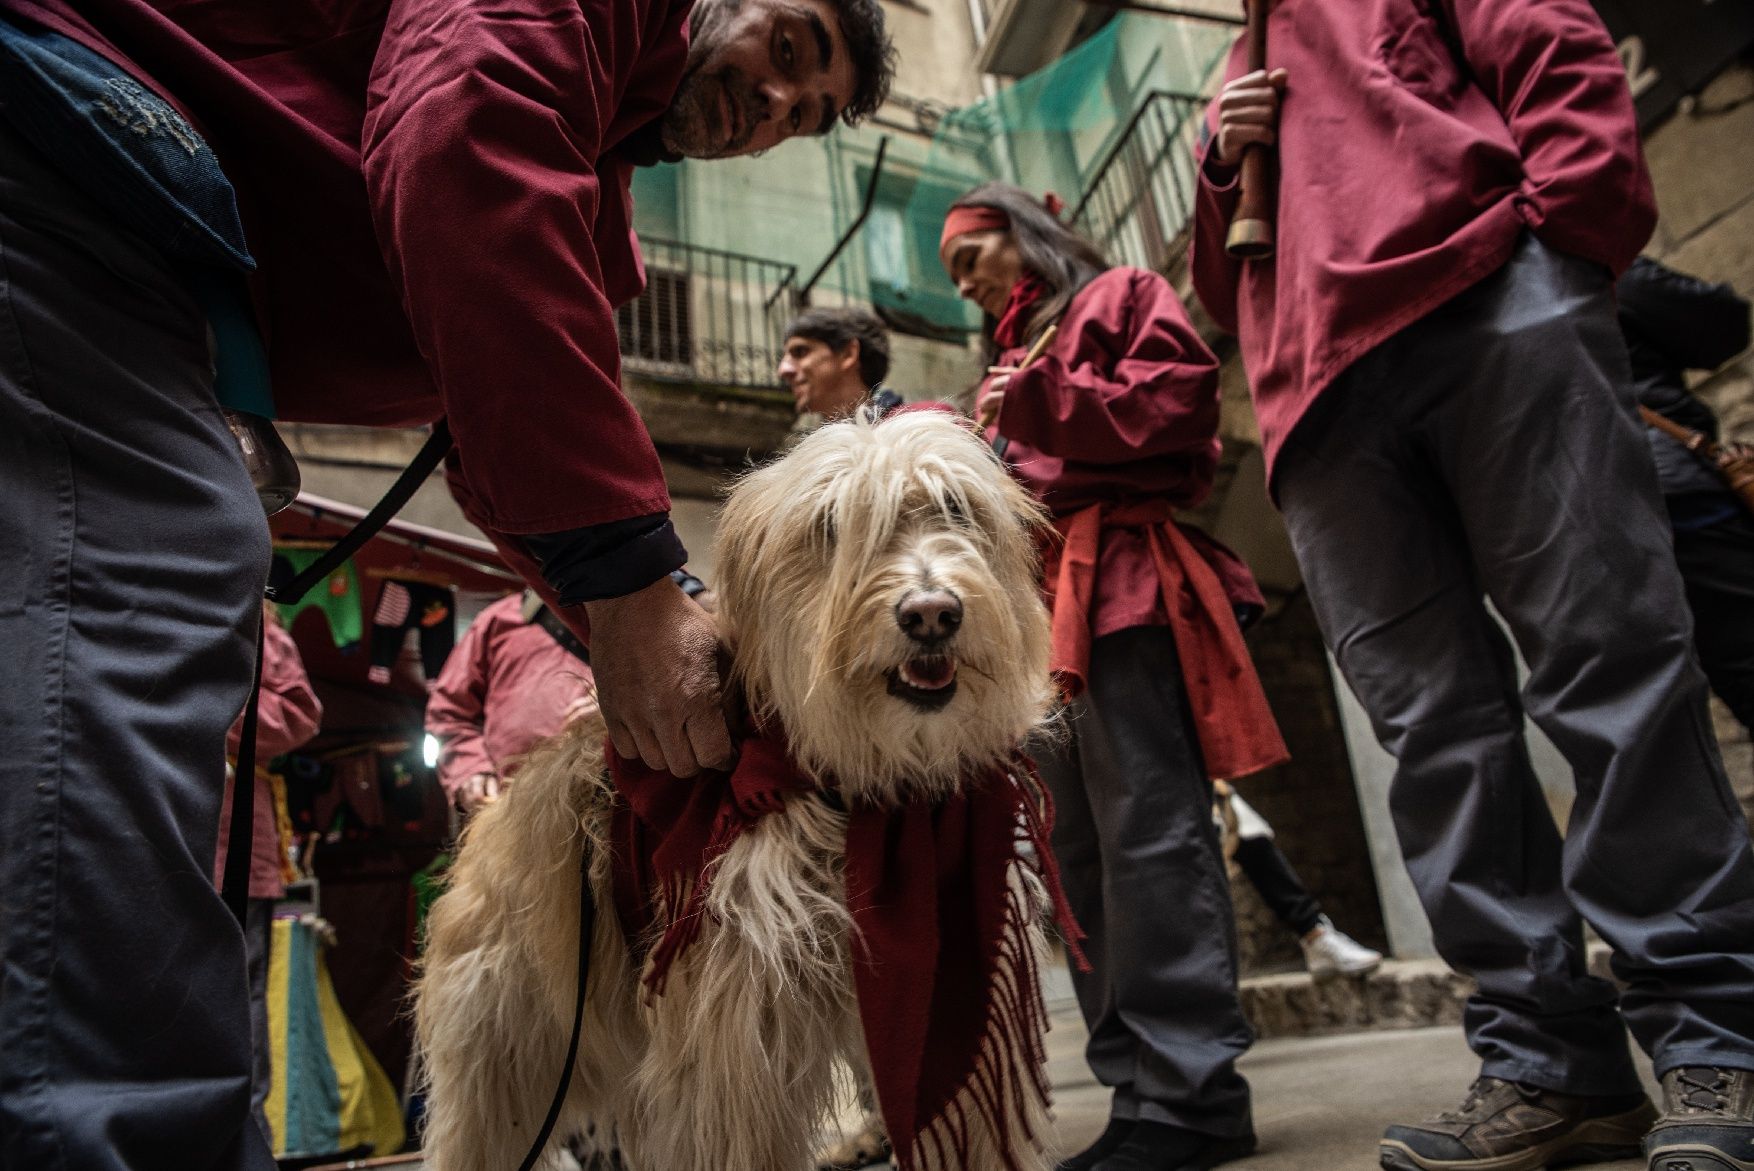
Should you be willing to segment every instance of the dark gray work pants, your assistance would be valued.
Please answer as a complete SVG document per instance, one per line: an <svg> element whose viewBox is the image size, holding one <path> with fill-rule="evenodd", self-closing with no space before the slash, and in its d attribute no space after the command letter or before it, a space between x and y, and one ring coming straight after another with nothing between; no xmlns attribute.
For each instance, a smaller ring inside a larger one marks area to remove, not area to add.
<svg viewBox="0 0 1754 1171"><path fill-rule="evenodd" d="M1035 745L1036 760L1057 807L1052 845L1072 911L1087 935L1084 948L1094 971L1072 975L1089 1034L1087 1060L1098 1081L1114 1089L1113 1117L1166 1123L1225 1138L1251 1133L1249 1087L1234 1065L1254 1039L1238 1003L1234 913L1212 810L1213 794L1187 710L1173 635L1167 627L1135 627L1094 640L1086 693L1070 706L1070 736Z"/></svg>
<svg viewBox="0 0 1754 1171"><path fill-rule="evenodd" d="M120 230L0 122L0 1166L10 1171L266 1171L274 1165L260 1129L250 1121L251 1039L242 934L211 881L228 729L246 698L268 553L266 522L213 398L205 319L158 255Z"/></svg>
<svg viewBox="0 0 1754 1171"><path fill-rule="evenodd" d="M1692 627L1647 446L1638 424L1607 272L1525 239L1507 267L1369 353L1342 376L1292 434L1278 466L1276 488L1326 641L1384 745L1399 761L1390 800L1403 854L1445 960L1479 980L1464 1022L1485 1073L1579 1094L1637 1090L1620 1015L1661 1071L1695 1063L1754 1069L1754 856L1707 720L1706 687L1692 648ZM1575 771L1577 798L1562 845L1522 741L1525 711L1555 743ZM1615 971L1629 986L1618 1007L1612 986L1586 974L1580 914L1613 946ZM1512 653L1481 599L1487 596L1506 621L1531 670L1520 700Z"/></svg>

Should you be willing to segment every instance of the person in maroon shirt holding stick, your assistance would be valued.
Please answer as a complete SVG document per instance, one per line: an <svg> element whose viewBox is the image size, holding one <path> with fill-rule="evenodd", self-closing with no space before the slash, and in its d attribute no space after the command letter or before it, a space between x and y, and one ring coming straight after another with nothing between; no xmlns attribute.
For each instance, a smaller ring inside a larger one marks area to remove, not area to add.
<svg viewBox="0 0 1754 1171"><path fill-rule="evenodd" d="M1444 959L1479 982L1464 1021L1482 1072L1457 1111L1389 1129L1380 1148L1384 1168L1523 1170L1561 1161L1646 1153L1653 1171L1754 1167L1754 857L1712 737L1686 603L1616 321L1612 282L1649 237L1656 216L1623 68L1588 0L1300 0L1271 6L1266 71L1246 72L1244 45L1234 47L1200 167L1191 267L1197 292L1215 318L1239 337L1267 453L1270 488L1282 509L1328 646L1398 766L1390 797L1398 838ZM1239 263L1224 252L1242 149L1257 142L1276 150L1277 252ZM1523 747L1525 713L1549 735L1575 771L1577 800L1562 843ZM1611 944L1624 993L1587 972L1582 920ZM1623 1027L1651 1054L1665 1093L1660 1121L1640 1088ZM1530 666L1519 702L1515 659L1482 599L1489 598Z"/></svg>
<svg viewBox="0 0 1754 1171"><path fill-rule="evenodd" d="M719 706L713 620L665 578L684 561L655 449L620 387L614 310L643 284L628 185L633 165L663 158L739 156L862 118L882 103L894 65L878 0L0 0L0 541L10 569L0 585L0 721L9 747L0 768L0 1165L46 1171L270 1169L273 1159L249 1117L249 1036L240 930L209 881L226 731L244 702L269 550L262 511L214 394L233 370L282 418L376 425L450 425L450 480L468 515L581 634L587 628L603 712L616 749L683 776L729 759L732 744Z"/></svg>
<svg viewBox="0 0 1754 1171"><path fill-rule="evenodd" d="M1245 566L1229 551L1174 517L1209 493L1218 460L1218 366L1170 285L1156 273L1112 267L1041 202L1015 187L989 183L953 204L943 229L940 257L960 293L991 316L998 362L976 396L977 418L1011 470L1050 509L1059 538L1046 547L1045 583L1052 614L1052 664L1068 702L1068 735L1034 747L1057 813L1051 843L1092 970L1072 975L1090 1035L1086 1056L1098 1080L1114 1089L1110 1125L1093 1146L1061 1163L1062 1171L1194 1171L1239 1157L1254 1148L1249 1089L1234 1063L1253 1040L1238 1003L1234 916L1212 809L1214 778L1244 776L1287 758L1243 641L1239 617L1260 615L1262 598Z"/></svg>

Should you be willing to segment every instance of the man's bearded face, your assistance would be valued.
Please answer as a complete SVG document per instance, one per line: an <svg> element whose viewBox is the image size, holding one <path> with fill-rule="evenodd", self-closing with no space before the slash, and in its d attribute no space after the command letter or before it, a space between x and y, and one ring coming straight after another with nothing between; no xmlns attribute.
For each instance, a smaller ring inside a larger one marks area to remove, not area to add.
<svg viewBox="0 0 1754 1171"><path fill-rule="evenodd" d="M853 65L832 6L825 0L703 0L694 11L689 59L684 78L660 124L665 147L695 158L725 157L762 151L792 136L826 133L851 98L855 81Z"/></svg>

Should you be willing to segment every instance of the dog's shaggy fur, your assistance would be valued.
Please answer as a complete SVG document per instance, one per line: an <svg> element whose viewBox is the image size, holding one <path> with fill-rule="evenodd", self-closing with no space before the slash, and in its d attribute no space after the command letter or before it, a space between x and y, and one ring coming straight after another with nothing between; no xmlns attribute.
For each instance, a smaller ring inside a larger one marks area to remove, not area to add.
<svg viewBox="0 0 1754 1171"><path fill-rule="evenodd" d="M850 924L841 875L846 816L808 793L788 797L782 812L765 815L715 864L702 934L671 969L661 995L647 995L615 914L606 833L613 795L603 769L601 726L572 728L534 753L504 796L476 816L463 838L448 890L434 906L417 1003L418 1034L429 1082L426 1146L432 1171L510 1171L531 1142L561 1071L575 993L581 850L597 905L581 1051L557 1136L584 1132L603 1149L618 1148L631 1171L803 1171L835 1106L836 1059L862 1069L865 1051L852 981ZM719 526L719 617L739 690L755 719L784 728L797 763L809 777L834 777L850 802L928 801L954 792L962 778L1006 760L1049 709L1048 624L1037 586L1034 549L1042 514L979 440L944 413L910 413L876 425L864 420L826 426L733 490ZM906 683L923 650L898 624L901 603L922 590L950 590L963 605L960 628L933 652L938 683L946 655L955 662L954 692L923 694ZM914 1152L919 1168L975 1171L994 1166L1002 1137L983 1133L980 1112L971 1108L965 1170L936 1148ZM1038 1146L1046 1121L1037 1102L1006 1137L1048 1166ZM1041 908L1040 882L1016 862L1008 881L1033 913ZM1026 1071L998 1067L997 1080L1012 1084ZM1041 945L1040 915L1031 914L1030 944ZM656 908L661 925L679 904Z"/></svg>

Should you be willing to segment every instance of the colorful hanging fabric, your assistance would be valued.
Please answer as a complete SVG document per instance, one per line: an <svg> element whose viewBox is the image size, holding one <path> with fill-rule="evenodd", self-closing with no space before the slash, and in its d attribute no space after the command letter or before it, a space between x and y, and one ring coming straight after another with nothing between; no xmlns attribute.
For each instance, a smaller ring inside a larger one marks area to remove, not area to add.
<svg viewBox="0 0 1754 1171"><path fill-rule="evenodd" d="M317 608L326 616L334 645L344 650L354 647L361 641L364 629L363 604L359 581L352 562L347 561L297 603L277 606L282 625L290 631L297 615L307 608ZM327 551L319 548L275 547L270 580L277 583L289 581Z"/></svg>
<svg viewBox="0 0 1754 1171"><path fill-rule="evenodd" d="M455 594L450 588L428 583L390 579L384 581L373 618L369 680L378 684L388 684L407 631L411 627L418 630L423 672L428 680L436 678L455 644Z"/></svg>
<svg viewBox="0 0 1754 1171"><path fill-rule="evenodd" d="M267 993L272 1071L271 1089L265 1107L278 1158L328 1155L369 1146L376 1156L394 1154L403 1147L405 1132L398 1096L386 1073L345 1016L335 994L323 954L324 946L317 923L308 917L276 919L273 925Z"/></svg>

